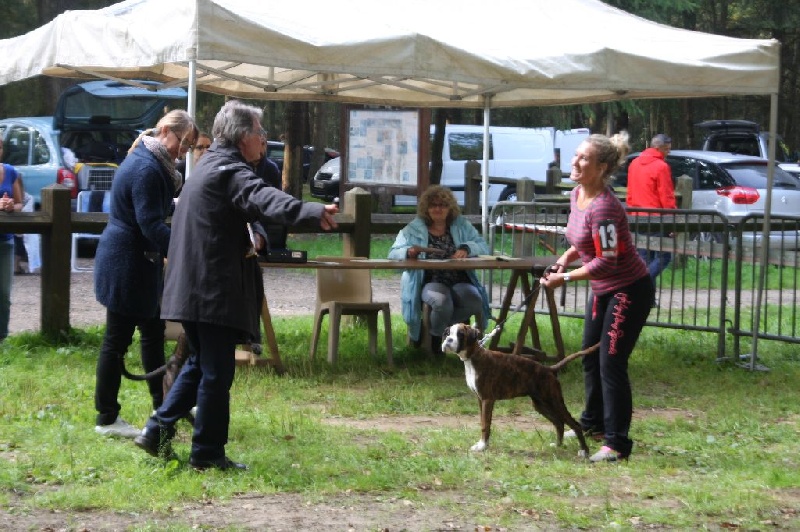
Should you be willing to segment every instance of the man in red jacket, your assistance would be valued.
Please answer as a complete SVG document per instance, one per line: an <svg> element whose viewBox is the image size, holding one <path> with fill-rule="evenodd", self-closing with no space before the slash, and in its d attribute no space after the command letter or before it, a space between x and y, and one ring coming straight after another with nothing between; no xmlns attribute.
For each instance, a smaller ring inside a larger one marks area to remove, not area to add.
<svg viewBox="0 0 800 532"><path fill-rule="evenodd" d="M664 134L657 134L652 138L651 147L647 148L635 159L630 164L628 173L627 194L627 204L630 209L637 207L667 209L677 209L674 191L674 184L669 166L664 159L671 149L671 138ZM666 251L659 251L661 241L657 238L650 241L648 248L642 248L638 249L640 255L647 265L651 278L655 281L656 277L668 266L671 260L672 254ZM659 238L670 232L655 231L648 234Z"/></svg>

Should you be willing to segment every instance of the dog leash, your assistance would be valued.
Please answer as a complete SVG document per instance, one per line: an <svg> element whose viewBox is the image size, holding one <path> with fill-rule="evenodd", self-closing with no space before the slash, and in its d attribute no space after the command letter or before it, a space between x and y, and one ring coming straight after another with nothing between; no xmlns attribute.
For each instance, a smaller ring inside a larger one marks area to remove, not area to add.
<svg viewBox="0 0 800 532"><path fill-rule="evenodd" d="M536 291L535 287L517 306L504 320L497 322L493 329L485 335L478 343L480 347L484 348L489 340L495 336L502 328L505 323L515 314L528 304L531 298ZM535 283L539 283L538 279L533 282Z"/></svg>

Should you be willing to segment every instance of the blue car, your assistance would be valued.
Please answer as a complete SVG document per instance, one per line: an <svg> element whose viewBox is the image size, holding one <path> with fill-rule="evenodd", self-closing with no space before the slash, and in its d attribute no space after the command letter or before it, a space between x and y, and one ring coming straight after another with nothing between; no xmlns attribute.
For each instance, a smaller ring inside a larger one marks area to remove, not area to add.
<svg viewBox="0 0 800 532"><path fill-rule="evenodd" d="M32 195L38 207L42 188L57 182L71 189L74 209L78 193L83 190L109 190L117 167L125 157L132 143L142 130L154 126L164 113L166 107L185 107L186 91L181 88L160 89L161 83L136 80L133 85L104 80L82 83L69 88L62 93L57 104L55 115L51 117L23 117L0 120L0 136L4 142L3 162L13 165L22 173L25 191Z"/></svg>

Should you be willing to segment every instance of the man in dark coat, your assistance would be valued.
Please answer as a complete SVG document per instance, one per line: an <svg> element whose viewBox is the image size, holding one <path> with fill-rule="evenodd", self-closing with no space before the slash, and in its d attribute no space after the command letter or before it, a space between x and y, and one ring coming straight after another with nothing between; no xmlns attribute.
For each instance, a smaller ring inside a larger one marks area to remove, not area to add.
<svg viewBox="0 0 800 532"><path fill-rule="evenodd" d="M290 225L312 221L324 230L335 228L336 206L302 202L278 189L266 185L247 163L258 157L261 142L260 109L233 100L226 103L217 114L212 131L215 141L199 162L183 189L174 213L162 305L162 319L182 322L192 353L162 405L148 421L142 434L134 440L137 445L154 456L171 456L169 441L174 434L176 422L197 405L189 464L197 469L247 469L226 456L230 406L230 388L234 377L236 344L250 339L259 332L258 301L264 295L256 289L261 271L254 259L247 224L257 221Z"/></svg>

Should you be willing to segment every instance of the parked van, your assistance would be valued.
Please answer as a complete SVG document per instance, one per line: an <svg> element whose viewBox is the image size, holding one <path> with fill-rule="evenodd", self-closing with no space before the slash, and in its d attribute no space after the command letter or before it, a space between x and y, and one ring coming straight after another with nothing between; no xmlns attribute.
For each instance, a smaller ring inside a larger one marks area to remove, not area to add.
<svg viewBox="0 0 800 532"><path fill-rule="evenodd" d="M561 153L560 166L563 174L569 174L572 155L577 147L591 132L586 128L558 131L551 127L529 128L490 126L489 167L488 176L516 179L528 178L538 182L544 189L548 166L557 159L556 152ZM447 124L442 155L443 165L441 183L452 190L461 205L464 201L464 179L466 163L470 160L483 162L483 143L484 127L477 125L459 125ZM516 185L502 184L489 184L489 206L499 201L516 201ZM396 196L395 205L416 205L416 198L412 196ZM432 125L431 136L435 132Z"/></svg>

